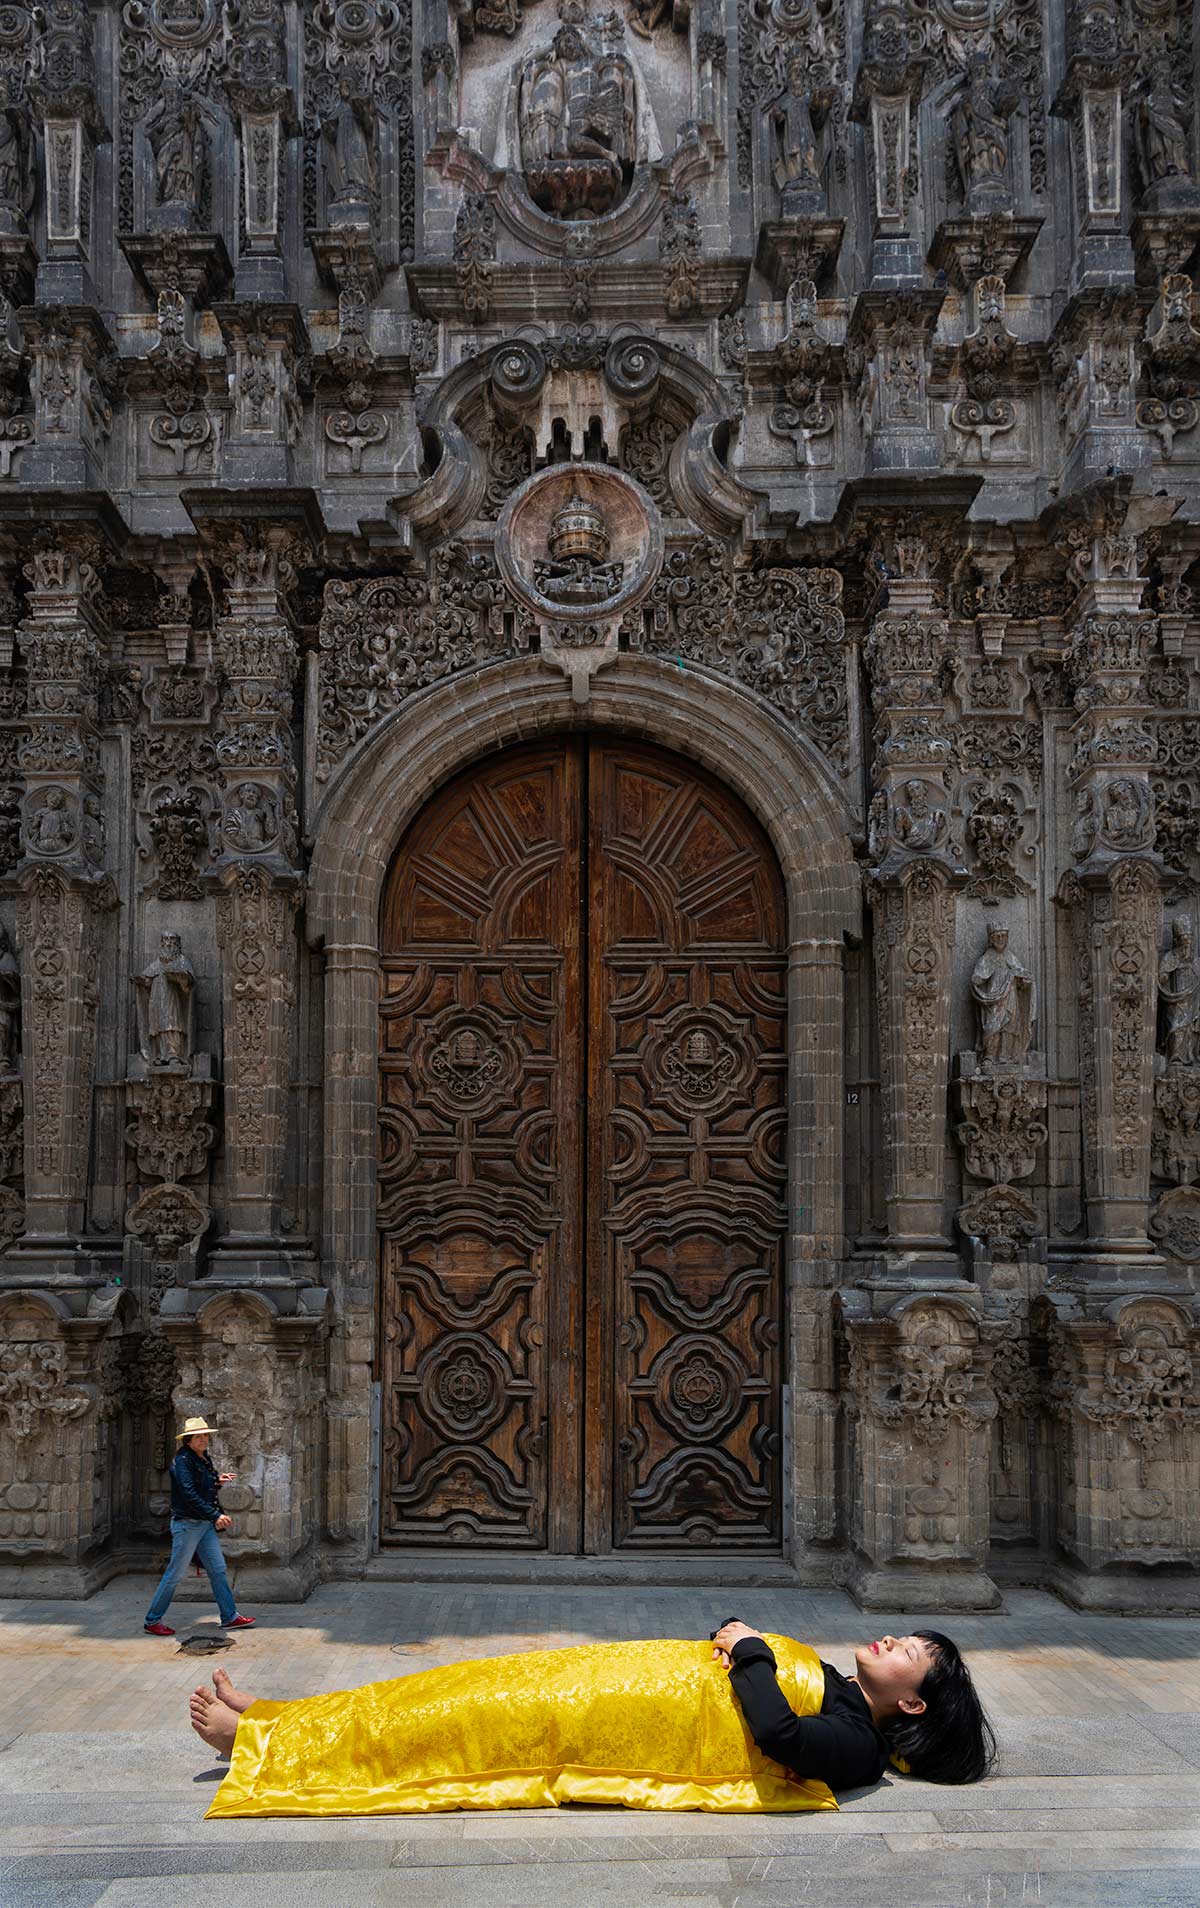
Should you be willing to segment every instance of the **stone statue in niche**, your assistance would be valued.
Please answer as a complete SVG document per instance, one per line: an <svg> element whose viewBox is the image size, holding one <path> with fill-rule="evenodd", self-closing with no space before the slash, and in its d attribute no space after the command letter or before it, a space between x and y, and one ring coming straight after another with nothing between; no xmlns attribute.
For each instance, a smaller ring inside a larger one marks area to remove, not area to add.
<svg viewBox="0 0 1200 1908"><path fill-rule="evenodd" d="M6 928L0 927L0 1073L9 1074L17 1070L21 1006L21 985L19 963Z"/></svg>
<svg viewBox="0 0 1200 1908"><path fill-rule="evenodd" d="M1159 56L1152 65L1143 88L1136 100L1134 118L1135 143L1143 182L1147 189L1167 180L1191 180L1191 166L1184 120L1186 102L1176 83L1169 57Z"/></svg>
<svg viewBox="0 0 1200 1908"><path fill-rule="evenodd" d="M988 929L986 946L971 974L970 989L978 1014L980 1051L985 1062L1018 1063L1025 1060L1031 1044L1035 1011L1034 982L1017 957L1008 951L1009 929L995 924Z"/></svg>
<svg viewBox="0 0 1200 1908"><path fill-rule="evenodd" d="M1158 972L1158 992L1163 1011L1163 1029L1166 1057L1169 1064L1190 1066L1195 1064L1197 1036L1200 1031L1200 966L1194 958L1192 926L1185 918L1177 918L1172 924L1170 943L1161 957Z"/></svg>
<svg viewBox="0 0 1200 1908"><path fill-rule="evenodd" d="M819 172L814 111L819 111L819 103L812 90L806 60L797 56L788 63L786 90L778 98L770 111L774 179L782 195L784 215L824 209L824 196Z"/></svg>
<svg viewBox="0 0 1200 1908"><path fill-rule="evenodd" d="M245 782L235 789L233 803L226 817L224 832L226 843L236 850L247 853L261 853L273 845L278 833L278 818L273 800L262 786L253 782Z"/></svg>
<svg viewBox="0 0 1200 1908"><path fill-rule="evenodd" d="M1020 95L1016 88L992 77L990 57L985 51L972 55L950 115L950 132L963 189L968 201L977 194L994 196L1007 193L1009 146L1008 121L1019 103Z"/></svg>
<svg viewBox="0 0 1200 1908"><path fill-rule="evenodd" d="M161 934L159 955L142 974L133 977L137 993L139 1049L147 1065L187 1073L193 1046L193 1010L195 974L182 951L180 935L167 930Z"/></svg>
<svg viewBox="0 0 1200 1908"><path fill-rule="evenodd" d="M930 852L940 846L947 831L948 823L945 809L932 801L928 784L917 778L911 778L903 784L900 798L895 803L893 817L893 835L904 847L914 853Z"/></svg>
<svg viewBox="0 0 1200 1908"><path fill-rule="evenodd" d="M35 195L35 173L32 140L27 119L18 108L8 107L0 111L0 232L19 235L26 233Z"/></svg>
<svg viewBox="0 0 1200 1908"><path fill-rule="evenodd" d="M567 606L598 604L615 595L620 587L624 569L622 562L609 560L610 538L604 516L599 509L576 494L553 514L547 539L550 560L534 564L534 587L548 600Z"/></svg>
<svg viewBox="0 0 1200 1908"><path fill-rule="evenodd" d="M1130 778L1122 777L1111 782L1104 791L1103 834L1111 845L1119 849L1136 848L1147 844L1152 820L1151 797L1148 788Z"/></svg>
<svg viewBox="0 0 1200 1908"><path fill-rule="evenodd" d="M164 99L155 124L147 128L154 157L157 207L189 221L198 216L202 198L207 150L207 140L198 103L191 97Z"/></svg>
<svg viewBox="0 0 1200 1908"><path fill-rule="evenodd" d="M637 113L635 74L628 58L620 49L625 24L615 12L602 21L586 20L581 0L559 0L560 27L553 40L534 49L521 66L517 98L521 160L528 190L535 203L562 220L580 220L604 215L625 197L636 157Z"/></svg>
<svg viewBox="0 0 1200 1908"><path fill-rule="evenodd" d="M65 854L75 847L78 839L78 830L68 805L65 792L59 787L46 788L39 804L31 809L28 824L28 835L31 852L48 856Z"/></svg>
<svg viewBox="0 0 1200 1908"><path fill-rule="evenodd" d="M344 217L350 207L369 213L375 180L375 114L371 101L361 96L351 74L343 74L339 81L339 96L336 106L322 121L320 128L324 161L327 209L332 219L340 209Z"/></svg>

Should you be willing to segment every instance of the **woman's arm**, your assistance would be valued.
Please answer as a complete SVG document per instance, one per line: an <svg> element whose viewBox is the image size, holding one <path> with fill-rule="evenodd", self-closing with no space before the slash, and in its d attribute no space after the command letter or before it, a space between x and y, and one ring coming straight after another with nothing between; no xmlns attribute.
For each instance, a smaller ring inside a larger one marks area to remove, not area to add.
<svg viewBox="0 0 1200 1908"><path fill-rule="evenodd" d="M197 1487L193 1460L189 1452L180 1452L173 1461L171 1471L179 1490L185 1501L190 1516L196 1519L215 1523L220 1513L219 1502L210 1502L203 1497Z"/></svg>
<svg viewBox="0 0 1200 1908"><path fill-rule="evenodd" d="M879 1772L879 1750L872 1731L842 1717L798 1716L789 1706L777 1682L775 1657L764 1640L753 1636L734 1643L731 1653L730 1681L758 1750L802 1779L818 1779L835 1789L853 1787L874 1780Z"/></svg>

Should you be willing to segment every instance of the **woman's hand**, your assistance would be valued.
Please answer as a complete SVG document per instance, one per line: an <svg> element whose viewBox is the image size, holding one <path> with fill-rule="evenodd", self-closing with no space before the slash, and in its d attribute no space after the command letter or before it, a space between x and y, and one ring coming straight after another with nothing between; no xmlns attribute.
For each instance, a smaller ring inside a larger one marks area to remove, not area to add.
<svg viewBox="0 0 1200 1908"><path fill-rule="evenodd" d="M736 1643L747 1638L756 1638L763 1641L761 1633L738 1621L731 1621L723 1626L713 1639L713 1656L715 1660L721 1660L727 1668L730 1662L730 1654Z"/></svg>
<svg viewBox="0 0 1200 1908"><path fill-rule="evenodd" d="M231 1527L232 1520L228 1515L222 1514L215 1521L215 1528L219 1533Z"/></svg>
<svg viewBox="0 0 1200 1908"><path fill-rule="evenodd" d="M232 1482L236 1480L236 1473L230 1472L219 1473L218 1482L223 1485Z"/></svg>

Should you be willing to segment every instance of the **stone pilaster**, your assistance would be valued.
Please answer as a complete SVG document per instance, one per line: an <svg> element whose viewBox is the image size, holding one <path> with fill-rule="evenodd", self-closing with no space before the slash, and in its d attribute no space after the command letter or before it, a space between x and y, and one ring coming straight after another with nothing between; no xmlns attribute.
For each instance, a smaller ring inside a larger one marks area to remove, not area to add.
<svg viewBox="0 0 1200 1908"><path fill-rule="evenodd" d="M238 263L235 289L238 299L282 300L286 294L286 276L283 256L284 204L284 160L287 138L300 130L293 95L287 84L286 24L280 0L249 0L242 11L236 43L231 49L228 95L237 112L241 148L244 236Z"/></svg>
<svg viewBox="0 0 1200 1908"><path fill-rule="evenodd" d="M847 365L858 386L858 412L872 471L909 472L934 471L940 466L940 453L932 432L928 379L932 336L944 296L943 292L877 292L872 289L859 296L847 335Z"/></svg>
<svg viewBox="0 0 1200 1908"><path fill-rule="evenodd" d="M851 1561L845 1584L863 1607L919 1611L996 1608L1000 1597L986 1571L989 1517L989 1449L996 1402L989 1384L991 1345L980 1329L978 1294L966 1288L960 1295L842 1292L841 1309L848 1365L855 1487L851 1517Z"/></svg>
<svg viewBox="0 0 1200 1908"><path fill-rule="evenodd" d="M949 1000L960 854L952 832L948 786L954 745L945 717L940 686L948 651L948 626L936 606L924 545L898 538L894 558L902 573L889 581L887 604L872 624L864 652L872 685L875 772L868 847L871 866L868 892L875 918L875 955L879 1011L884 1143L890 1242L899 1251L945 1249L945 1149L949 1043Z"/></svg>
<svg viewBox="0 0 1200 1908"><path fill-rule="evenodd" d="M1186 1581L1200 1563L1200 1387L1200 1327L1193 1299L1137 1294L1113 1301L1100 1314L1091 1314L1065 1294L1035 1305L1034 1327L1053 1432L1054 1537L1060 1557L1049 1573L1054 1588L1077 1608L1136 1612L1167 1611L1187 1603Z"/></svg>
<svg viewBox="0 0 1200 1908"><path fill-rule="evenodd" d="M105 872L106 848L96 716L103 627L98 608L97 549L84 537L40 550L27 566L31 589L18 639L29 677L28 730L17 753L24 780L21 827L23 856L14 874L21 969L25 1107L24 1131L26 1232L18 1257L36 1257L45 1273L71 1276L93 1267L81 1257L91 1133L102 915L116 905L116 891Z"/></svg>
<svg viewBox="0 0 1200 1908"><path fill-rule="evenodd" d="M1096 1251L1147 1251L1158 967L1164 869L1155 852L1153 770L1156 743L1148 718L1146 669L1157 635L1156 619L1137 610L1142 591L1131 537L1100 536L1095 561L1127 573L1090 581L1082 593L1068 660L1079 715L1068 776L1075 800L1071 844L1074 866L1059 894L1072 910L1080 1020L1080 1065L1089 1240Z"/></svg>
<svg viewBox="0 0 1200 1908"><path fill-rule="evenodd" d="M870 280L873 289L884 290L921 286L924 260L914 231L913 210L919 168L916 164L916 117L929 63L921 35L902 0L875 0L867 7L863 60L856 79L852 115L867 127L874 228Z"/></svg>
<svg viewBox="0 0 1200 1908"><path fill-rule="evenodd" d="M1131 48L1119 0L1069 0L1067 11L1067 71L1051 111L1070 122L1077 219L1075 273L1077 286L1133 284L1133 249L1123 225L1124 109L1137 58Z"/></svg>
<svg viewBox="0 0 1200 1908"><path fill-rule="evenodd" d="M96 73L92 17L86 0L48 0L39 10L40 56L37 81L31 89L31 103L39 121L43 144L46 222L46 253L38 270L36 296L38 304L85 304L95 300L90 274L96 147L110 138L96 100Z"/></svg>

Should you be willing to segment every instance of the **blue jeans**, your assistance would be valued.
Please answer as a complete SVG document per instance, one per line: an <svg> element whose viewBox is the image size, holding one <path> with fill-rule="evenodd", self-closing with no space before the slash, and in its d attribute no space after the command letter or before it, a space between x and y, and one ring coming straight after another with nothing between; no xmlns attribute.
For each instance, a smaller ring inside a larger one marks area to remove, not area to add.
<svg viewBox="0 0 1200 1908"><path fill-rule="evenodd" d="M207 1521L172 1517L170 1525L172 1540L171 1555L145 1618L146 1624L162 1622L178 1585L194 1556L206 1571L217 1602L220 1622L226 1624L237 1614L236 1604L229 1584L225 1561L214 1525Z"/></svg>

